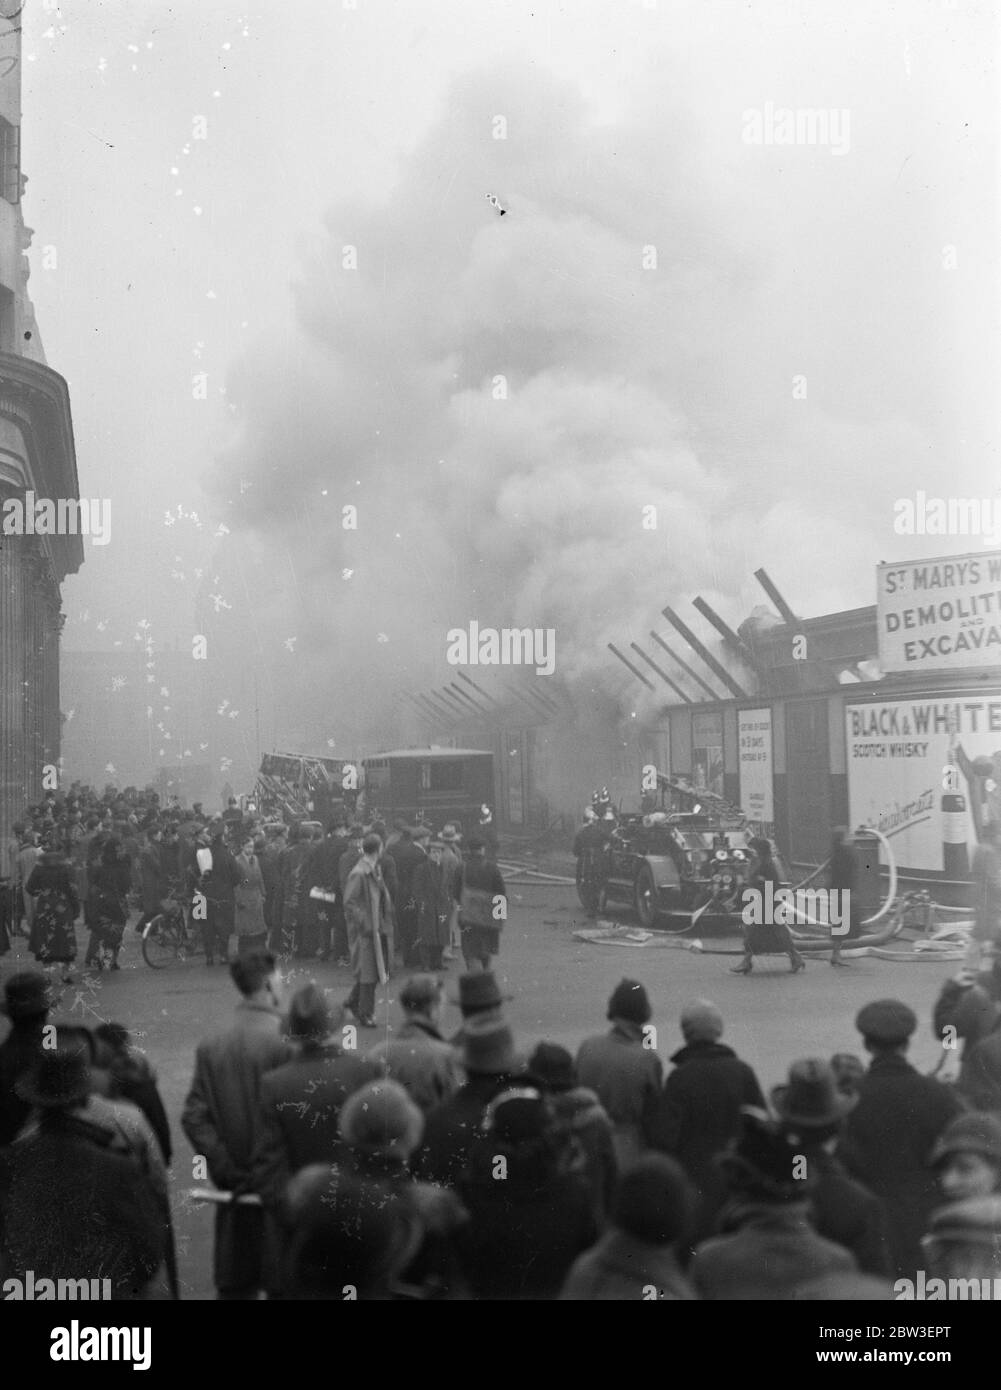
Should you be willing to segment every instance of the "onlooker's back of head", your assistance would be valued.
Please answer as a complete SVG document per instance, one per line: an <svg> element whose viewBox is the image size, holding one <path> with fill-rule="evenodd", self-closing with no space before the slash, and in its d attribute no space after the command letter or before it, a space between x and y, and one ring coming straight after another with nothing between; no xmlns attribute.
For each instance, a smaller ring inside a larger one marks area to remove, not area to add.
<svg viewBox="0 0 1001 1390"><path fill-rule="evenodd" d="M442 984L439 978L430 974L420 974L412 976L406 980L400 992L399 1003L405 1012L422 1015L432 1014L442 1000Z"/></svg>
<svg viewBox="0 0 1001 1390"><path fill-rule="evenodd" d="M572 1055L564 1048L557 1044L543 1041L538 1044L528 1060L527 1071L547 1093L560 1094L570 1091L577 1085L576 1066Z"/></svg>
<svg viewBox="0 0 1001 1390"><path fill-rule="evenodd" d="M704 999L697 999L687 1004L682 1011L680 1019L681 1030L686 1043L707 1042L717 1042L724 1032L724 1026L722 1014L712 1002Z"/></svg>
<svg viewBox="0 0 1001 1390"><path fill-rule="evenodd" d="M638 1240L651 1245L677 1245L688 1237L694 1222L696 1198L685 1172L675 1160L659 1154L648 1154L641 1157L621 1174L611 1213L613 1223L619 1229Z"/></svg>
<svg viewBox="0 0 1001 1390"><path fill-rule="evenodd" d="M272 953L264 951L255 951L234 960L230 965L231 978L242 996L249 999L259 993L276 972L276 958Z"/></svg>
<svg viewBox="0 0 1001 1390"><path fill-rule="evenodd" d="M324 993L316 984L311 982L297 990L290 1003L288 1021L290 1038L307 1046L320 1046L330 1035L334 1026L333 1012Z"/></svg>
<svg viewBox="0 0 1001 1390"><path fill-rule="evenodd" d="M9 1019L13 1026L23 1028L41 1027L47 1017L51 1004L49 981L40 971L20 971L9 977L4 987L4 1001L0 1009Z"/></svg>
<svg viewBox="0 0 1001 1390"><path fill-rule="evenodd" d="M620 1020L641 1026L647 1023L652 1016L652 1011L647 993L643 985L636 981L624 978L617 985L609 1000L607 1015L609 1020Z"/></svg>
<svg viewBox="0 0 1001 1390"><path fill-rule="evenodd" d="M390 1296L392 1281L410 1261L420 1241L421 1231L410 1204L383 1184L363 1179L342 1166L311 1165L297 1173L287 1188L287 1212L290 1225L290 1294L293 1298L342 1300L350 1288L358 1299L385 1299Z"/></svg>
<svg viewBox="0 0 1001 1390"><path fill-rule="evenodd" d="M362 1154L406 1163L419 1146L424 1133L424 1116L401 1084L389 1079L370 1082L349 1096L342 1108L340 1116L340 1134L345 1143Z"/></svg>

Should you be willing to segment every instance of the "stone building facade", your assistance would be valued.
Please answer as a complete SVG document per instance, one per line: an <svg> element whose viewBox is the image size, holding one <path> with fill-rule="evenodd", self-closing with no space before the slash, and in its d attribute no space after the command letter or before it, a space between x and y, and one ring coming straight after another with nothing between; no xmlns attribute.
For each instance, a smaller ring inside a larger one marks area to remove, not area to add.
<svg viewBox="0 0 1001 1390"><path fill-rule="evenodd" d="M85 554L79 534L53 535L30 534L28 498L78 501L79 493L68 388L64 379L47 366L27 288L30 229L25 226L20 203L25 181L20 171L20 21L0 11L0 836L5 836L25 805L42 797L47 768L57 770L60 756L59 642L62 626L61 583L80 568ZM18 508L4 508L7 501L21 503Z"/></svg>

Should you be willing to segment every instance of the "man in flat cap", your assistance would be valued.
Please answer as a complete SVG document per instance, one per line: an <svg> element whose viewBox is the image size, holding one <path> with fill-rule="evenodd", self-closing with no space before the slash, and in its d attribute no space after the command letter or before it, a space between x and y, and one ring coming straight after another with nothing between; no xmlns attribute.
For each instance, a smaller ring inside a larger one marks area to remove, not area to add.
<svg viewBox="0 0 1001 1390"><path fill-rule="evenodd" d="M914 1279L922 1261L920 1241L933 1211L940 1203L933 1172L929 1165L934 1145L945 1126L962 1107L951 1090L931 1077L920 1074L905 1058L909 1041L918 1023L915 1014L906 1004L896 1000L878 1000L863 1006L855 1023L872 1061L859 1086L859 1102L847 1118L838 1153L847 1169L884 1202L894 1277Z"/></svg>

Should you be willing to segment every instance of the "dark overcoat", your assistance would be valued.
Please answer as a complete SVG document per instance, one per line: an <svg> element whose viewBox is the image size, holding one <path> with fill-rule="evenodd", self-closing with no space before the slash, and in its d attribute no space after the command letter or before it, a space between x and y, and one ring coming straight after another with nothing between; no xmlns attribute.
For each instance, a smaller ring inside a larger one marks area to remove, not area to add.
<svg viewBox="0 0 1001 1390"><path fill-rule="evenodd" d="M847 1119L838 1152L847 1169L882 1201L886 1214L894 1278L916 1278L915 1271L923 1265L919 1240L927 1231L931 1212L942 1203L934 1171L928 1166L932 1148L945 1125L963 1108L951 1089L916 1071L901 1054L876 1055L859 1086L859 1101Z"/></svg>
<svg viewBox="0 0 1001 1390"><path fill-rule="evenodd" d="M726 1197L726 1187L715 1159L739 1133L741 1106L767 1107L754 1071L729 1047L717 1041L699 1041L688 1044L671 1057L675 1069L669 1074L648 1131L650 1145L674 1157L682 1165L699 1193L701 1207L696 1236L708 1236L714 1229L714 1220Z"/></svg>

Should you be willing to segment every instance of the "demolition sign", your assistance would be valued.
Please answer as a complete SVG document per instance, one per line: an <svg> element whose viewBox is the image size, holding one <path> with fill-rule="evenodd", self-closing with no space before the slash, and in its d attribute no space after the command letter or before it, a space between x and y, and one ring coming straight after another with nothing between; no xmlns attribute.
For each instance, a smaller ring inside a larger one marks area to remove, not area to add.
<svg viewBox="0 0 1001 1390"><path fill-rule="evenodd" d="M879 662L883 672L921 672L960 668L997 667L1001 662L1001 552L986 552L900 564L882 564L877 567L877 613Z"/></svg>

